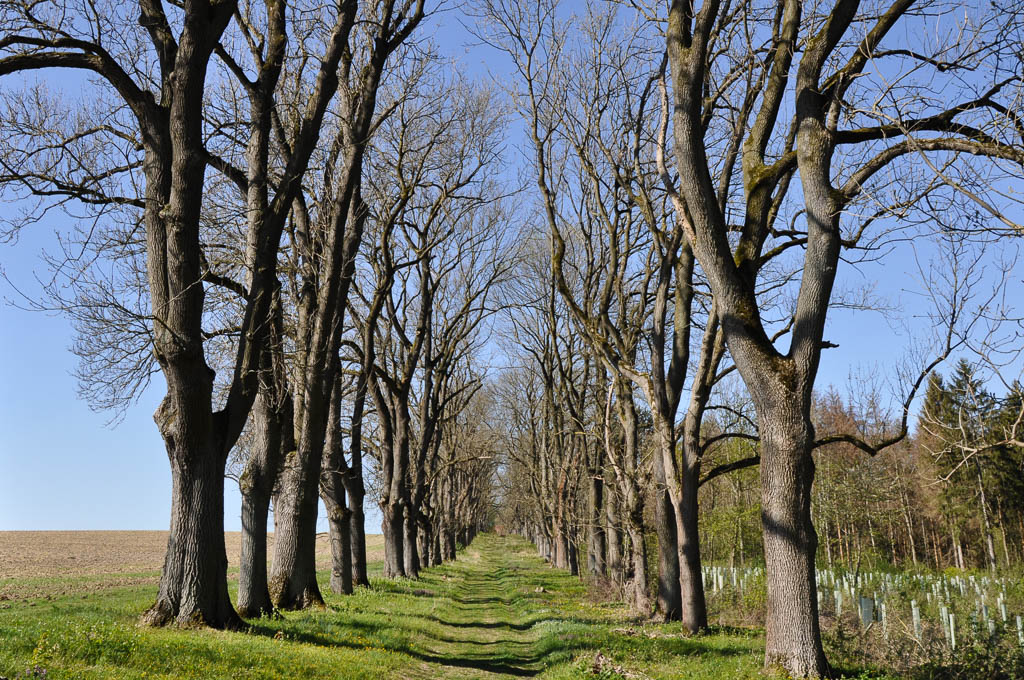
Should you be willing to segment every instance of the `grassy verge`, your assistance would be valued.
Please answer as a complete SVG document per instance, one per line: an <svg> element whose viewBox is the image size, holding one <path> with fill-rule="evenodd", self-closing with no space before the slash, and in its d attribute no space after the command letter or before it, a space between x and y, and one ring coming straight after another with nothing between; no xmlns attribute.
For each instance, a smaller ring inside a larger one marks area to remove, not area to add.
<svg viewBox="0 0 1024 680"><path fill-rule="evenodd" d="M764 643L759 631L719 629L698 637L683 637L677 625L650 624L632 619L619 604L592 601L579 580L544 564L524 541L482 535L454 563L425 571L421 580L393 582L374 577L372 587L345 598L326 593L329 606L325 610L287 613L281 618L252 620L246 633L139 628L135 621L155 597L155 585L130 585L30 602L15 601L0 610L0 676L64 678L457 678L535 677L550 679L583 678L758 678Z"/></svg>

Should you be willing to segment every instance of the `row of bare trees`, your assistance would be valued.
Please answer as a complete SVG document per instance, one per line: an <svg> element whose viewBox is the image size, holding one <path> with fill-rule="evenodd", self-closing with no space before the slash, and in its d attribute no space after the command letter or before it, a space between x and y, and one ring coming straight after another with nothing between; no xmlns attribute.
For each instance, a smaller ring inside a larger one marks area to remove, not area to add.
<svg viewBox="0 0 1024 680"><path fill-rule="evenodd" d="M556 565L610 579L639 612L679 620L693 633L706 627L698 500L700 486L758 464L761 531L768 586L766 664L799 677L828 675L817 615L813 453L844 447L873 456L907 438L913 400L937 364L1004 320L1006 309L976 301L980 278L962 273L965 240L1004 242L1021 234L1012 184L1024 168L1019 9L995 5L963 14L927 0L874 5L848 0L811 6L798 0L598 3L572 8L551 0L485 0L469 9L476 40L511 71L498 89L461 77L418 35L430 9L423 0L121 2L0 2L0 74L4 79L0 157L4 197L35 201L5 225L12 233L60 208L77 219L56 277L48 298L79 325L84 391L101 407L130 404L158 368L168 389L155 417L170 458L173 482L171 535L157 602L144 619L235 627L241 622L226 592L223 479L230 458L242 486L244 542L238 608L246 616L321 603L313 550L319 503L328 509L335 591L366 583L364 501L376 497L383 515L387 576L410 576L446 557L487 522L500 495L503 525L529 535ZM927 287L937 309L935 336L901 375L893 428L818 432L814 418L816 382L830 309L867 307L864 298L835 290L841 263L872 261L904 241L932 238L949 256L952 275ZM25 76L41 69L78 73L83 106L73 106ZM503 144L517 138L532 190L515 191ZM267 569L265 528L272 502L275 522L272 569ZM500 346L508 364L499 380L484 376Z"/></svg>
<svg viewBox="0 0 1024 680"><path fill-rule="evenodd" d="M1014 194L1005 191L1024 166L1020 102L1019 16L979 12L965 17L910 1L868 8L855 0L814 8L798 1L673 3L589 6L578 13L555 2L491 1L481 8L480 37L511 63L510 91L522 124L545 238L536 249L533 286L519 296L534 312L515 325L522 357L507 409L511 430L506 486L519 501L505 504L510 520L557 563L575 568L573 556L562 559L563 543L587 544L587 563L598 573L616 559L615 579L638 610L649 613L643 514L649 508L657 538L657 611L695 631L706 626L698 530L698 489L703 482L754 464L760 467L760 513L768 588L766 662L799 677L828 675L818 622L815 563L819 539L811 517L814 450L826 455L840 444L871 457L907 438L912 404L930 371L953 352L970 348L977 328L1006 320L1006 313L964 276L959 241L972 235L989 241L1019 237ZM946 286L927 288L939 312L934 343L918 355L915 369L901 372L896 426L880 431L816 432L812 414L821 350L839 346L824 336L832 306L864 307L834 289L841 262L870 260L900 239L933 235L952 263ZM910 32L937 13L943 28L908 48L892 32ZM734 440L757 442L742 455L702 469L715 449ZM753 409L739 409L719 387L731 372L742 381ZM1002 292L1007 279L985 282Z"/></svg>
<svg viewBox="0 0 1024 680"><path fill-rule="evenodd" d="M4 75L2 181L5 199L22 199L28 209L6 223L11 233L59 208L77 218L46 298L38 304L67 310L78 328L82 388L97 406L121 408L133 402L158 367L168 391L155 415L173 470L171 531L157 601L142 619L149 624L183 623L235 629L247 617L323 603L316 576L315 543L319 503L327 508L333 559L331 587L344 594L367 582L364 501L375 483L384 517L388 575L415 576L421 565L454 558L456 543L469 541L491 511L491 467L484 421L467 422L466 413L480 407L483 368L478 355L515 250L497 172L504 121L492 93L452 74L429 43L414 37L427 12L423 0L374 0L331 3L267 2L103 3L5 2L0 6L0 75ZM237 610L228 597L224 540L224 480L230 458L242 492L243 543ZM56 79L33 84L27 71L77 72L83 106L56 96ZM268 569L267 523L274 504L273 558Z"/></svg>

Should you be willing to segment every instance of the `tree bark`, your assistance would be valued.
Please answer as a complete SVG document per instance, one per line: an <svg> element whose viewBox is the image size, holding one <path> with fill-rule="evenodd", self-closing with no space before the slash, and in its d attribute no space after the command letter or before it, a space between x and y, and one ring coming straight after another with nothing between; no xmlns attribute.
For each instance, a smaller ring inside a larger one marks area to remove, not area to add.
<svg viewBox="0 0 1024 680"><path fill-rule="evenodd" d="M273 608L268 586L267 561L267 528L270 501L284 456L285 438L283 421L289 415L276 412L271 405L272 396L262 391L253 405L252 418L254 440L251 453L239 481L242 498L242 543L238 590L238 614L247 618L272 614Z"/></svg>
<svg viewBox="0 0 1024 680"><path fill-rule="evenodd" d="M362 431L364 412L368 387L369 375L372 370L374 353L373 336L374 329L368 326L362 329L363 337L361 362L354 395L350 423L350 465L341 479L348 495L350 515L351 567L353 586L369 586L366 561L365 518L364 504L365 500L365 486L363 474L363 458ZM369 320L375 321L378 314L372 313Z"/></svg>
<svg viewBox="0 0 1024 680"><path fill-rule="evenodd" d="M162 101L158 104L132 86L112 82L138 117L145 146L144 171L146 179L144 222L146 229L147 277L153 316L153 350L167 383L167 393L154 415L170 460L172 485L170 533L157 601L141 618L146 625L174 623L236 629L242 623L230 602L227 589L223 483L226 459L256 395L249 383L236 379L225 412L214 413L212 403L213 372L205 362L202 326L204 299L201 265L200 222L206 164L203 148L203 97L210 55L236 9L231 2L215 7L199 5L186 9L176 50L161 53ZM262 318L251 300L246 310ZM159 49L170 36L153 40ZM267 291L253 291L255 301ZM167 18L148 17L166 25Z"/></svg>
<svg viewBox="0 0 1024 680"><path fill-rule="evenodd" d="M164 625L174 622L182 625L237 629L243 625L229 599L226 576L227 562L224 534L224 501L223 490L226 455L208 444L197 456L194 444L182 452L174 434L188 432L184 422L167 422L166 396L156 414L168 449L172 472L172 500L170 534L156 603L142 616L142 623L149 625ZM206 390L213 386L207 383Z"/></svg>
<svg viewBox="0 0 1024 680"><path fill-rule="evenodd" d="M241 516L242 528L240 566L238 589L237 610L239 615L245 618L251 618L269 614L273 612L267 581L267 523L269 515L270 493L263 494L243 491Z"/></svg>
<svg viewBox="0 0 1024 680"><path fill-rule="evenodd" d="M420 567L419 534L419 528L416 516L417 512L416 508L408 507L404 517L403 528L403 553L405 569L405 575L409 578L418 578Z"/></svg>
<svg viewBox="0 0 1024 680"><path fill-rule="evenodd" d="M433 532L432 543L430 558L430 566L438 566L442 564L443 560L441 538L441 532L439 528L435 526L435 531Z"/></svg>
<svg viewBox="0 0 1024 680"><path fill-rule="evenodd" d="M349 516L350 522L350 533L352 561L352 580L354 586L369 586L369 581L367 573L366 562L365 517L362 497L357 498L350 493L350 499L351 511Z"/></svg>
<svg viewBox="0 0 1024 680"><path fill-rule="evenodd" d="M353 590L352 561L351 523L351 512L343 505L336 502L327 507L327 515L332 558L332 568L330 582L331 591L337 594L351 594ZM343 497L339 500L344 501Z"/></svg>
<svg viewBox="0 0 1024 680"><path fill-rule="evenodd" d="M800 400L778 396L772 408L759 413L762 448L761 478L762 492L762 521L764 540L768 616L766 620L766 667L780 666L796 677L815 677L829 674L829 669L821 643L814 561L817 545L817 535L811 519L811 490L815 466L811 453L814 431L808 416L809 408L801 408Z"/></svg>
<svg viewBox="0 0 1024 680"><path fill-rule="evenodd" d="M580 576L579 567L579 552L577 544L573 537L569 537L567 540L567 552L568 568L572 576Z"/></svg>
<svg viewBox="0 0 1024 680"><path fill-rule="evenodd" d="M654 497L655 525L658 542L658 583L657 610L661 618L666 621L681 620L681 605L679 546L677 530L677 517L666 486L665 469L662 456L655 454L654 459L654 467L655 486Z"/></svg>
<svg viewBox="0 0 1024 680"><path fill-rule="evenodd" d="M286 492L275 506L281 517L275 516L277 531L270 595L280 608L300 608L324 603L315 578L315 535L319 478L327 423L328 403L335 376L347 302L355 271L356 255L362 242L367 212L360 190L364 158L373 127L379 85L389 55L404 42L424 16L422 2L407 7L408 13L391 11L395 3L391 0L381 6L383 21L370 24L370 52L363 68L356 69L357 79L343 84L341 127L336 138L340 152L337 156L332 195L323 197L331 206L318 226L322 243L315 272L304 272L304 295L308 298L306 319L300 319L301 357L296 360L295 421L297 452L286 468ZM353 51L345 49L341 72L351 76Z"/></svg>
<svg viewBox="0 0 1024 680"><path fill-rule="evenodd" d="M640 616L649 616L652 610L652 604L650 600L647 572L647 550L642 531L636 528L642 526L642 518L633 518L629 531L632 561L632 576L628 586L630 606Z"/></svg>
<svg viewBox="0 0 1024 680"><path fill-rule="evenodd" d="M311 434L316 431L326 434L330 398L325 394L320 398L307 394L303 399L303 410L297 417L298 449L287 456L275 499L275 533L273 565L269 584L272 601L280 609L300 609L312 606L323 606L323 599L316 578L315 551L316 529L324 443L323 435L318 439ZM333 386L333 380L326 381L320 385ZM303 391L308 392L312 386L306 384Z"/></svg>
<svg viewBox="0 0 1024 680"><path fill-rule="evenodd" d="M386 504L382 509L382 530L384 538L385 548L384 576L390 578L405 576L403 516L403 510L400 500Z"/></svg>
<svg viewBox="0 0 1024 680"><path fill-rule="evenodd" d="M431 559L432 537L432 533L430 524L422 507L417 511L417 552L419 556L420 568L425 568L430 566Z"/></svg>
<svg viewBox="0 0 1024 680"><path fill-rule="evenodd" d="M605 510L606 530L606 541L607 555L606 562L609 574L616 584L622 585L624 573L622 534L619 528L621 524L618 514L618 503L615 493L606 494Z"/></svg>
<svg viewBox="0 0 1024 680"><path fill-rule="evenodd" d="M678 525L681 609L681 619L685 630L695 633L707 627L707 611L701 563L698 517L698 497L700 466L698 454L700 447L699 420L688 416L684 428L683 449L681 465L681 499L676 511Z"/></svg>
<svg viewBox="0 0 1024 680"><path fill-rule="evenodd" d="M981 507L983 523L982 523L985 542L986 554L988 561L990 571L994 574L997 568L997 560L995 552L992 524L990 518L990 513L987 501L980 463L978 461L977 457L974 458L974 465L979 493L979 502Z"/></svg>
<svg viewBox="0 0 1024 680"><path fill-rule="evenodd" d="M457 556L457 548L455 532L454 528L446 525L445 532L444 548L445 552L445 559L449 561L454 561Z"/></svg>
<svg viewBox="0 0 1024 680"><path fill-rule="evenodd" d="M341 408L342 388L340 380L337 376L332 385L320 477L320 495L327 513L332 560L330 587L336 594L352 594L352 564L350 526L350 516L343 479L348 470L344 457L341 429Z"/></svg>
<svg viewBox="0 0 1024 680"><path fill-rule="evenodd" d="M592 467L590 474L588 502L589 528L588 535L587 565L588 571L593 577L604 577L607 573L606 555L607 551L606 543L607 541L603 518L604 506L604 485L600 468L596 465Z"/></svg>
<svg viewBox="0 0 1024 680"><path fill-rule="evenodd" d="M318 491L319 465L315 466L316 478L312 477L312 465L303 458L299 452L291 452L286 459L279 492L275 496L275 532L273 566L269 584L272 600L279 609L300 609L312 606L323 606L323 599L316 580L315 559L315 542L319 495Z"/></svg>
<svg viewBox="0 0 1024 680"><path fill-rule="evenodd" d="M352 278L352 264L345 264L361 240L366 215L358 190L364 147L357 145L346 150L342 172L344 190L335 207L331 223L326 229L325 275L316 291L311 280L305 283L307 300L299 309L299 334L302 340L295 372L294 428L297 447L286 460L275 502L275 536L273 565L270 581L271 598L279 609L299 609L324 604L316 579L315 544L321 471L328 428L331 395L334 387L345 305Z"/></svg>

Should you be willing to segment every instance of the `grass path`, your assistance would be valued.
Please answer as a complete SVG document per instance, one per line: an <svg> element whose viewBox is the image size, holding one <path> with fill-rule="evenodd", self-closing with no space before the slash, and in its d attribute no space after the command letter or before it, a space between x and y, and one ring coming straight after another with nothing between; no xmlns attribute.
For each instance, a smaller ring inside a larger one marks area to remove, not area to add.
<svg viewBox="0 0 1024 680"><path fill-rule="evenodd" d="M565 574L551 570L538 560L527 555L523 549L511 550L509 542L492 536L484 536L469 548L454 567L428 572L422 581L448 591L447 595L435 596L428 618L439 627L421 643L423 663L419 678L471 678L528 677L537 675L559 655L557 640L550 637L551 631L562 623L588 624L613 622L617 617L606 610L603 621L582 618L577 612L567 613L568 595L583 595L575 582L565 582Z"/></svg>
<svg viewBox="0 0 1024 680"><path fill-rule="evenodd" d="M486 535L480 537L452 563L426 570L418 581L372 578L372 586L345 598L327 594L327 608L250 621L250 629L244 633L139 628L135 622L156 594L153 585L135 585L38 601L5 603L0 609L0 677L13 678L31 668L46 669L46 678L239 678L269 680L273 678L474 679L537 677L547 680L590 678L758 678L763 643L756 633L723 631L697 637L682 636L677 625L648 624L634 620L618 603L593 602L580 580L545 564L524 540Z"/></svg>

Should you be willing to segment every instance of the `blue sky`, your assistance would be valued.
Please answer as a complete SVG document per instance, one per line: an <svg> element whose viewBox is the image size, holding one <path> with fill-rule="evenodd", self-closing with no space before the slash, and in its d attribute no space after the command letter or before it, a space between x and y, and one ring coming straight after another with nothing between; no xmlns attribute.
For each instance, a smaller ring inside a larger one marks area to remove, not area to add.
<svg viewBox="0 0 1024 680"><path fill-rule="evenodd" d="M163 394L162 380L157 377L136 406L114 427L106 426L110 414L93 412L76 396L76 381L72 374L78 359L69 351L74 332L64 317L16 308L17 295L5 281L0 287L3 303L0 307L0 530L97 529L165 529L170 511L170 472L163 445L151 416ZM837 311L831 314L828 336L842 348L825 352L818 385L845 386L851 371L887 372L905 343L878 313ZM40 225L38 229L24 233L17 243L0 247L0 263L9 279L27 292L36 289L35 277L47 274L39 252L54 245L52 230ZM888 259L878 286L893 294L911 286L917 267L903 257ZM240 499L235 481L226 480L226 529L240 530ZM371 507L367 531L377 532L380 520ZM870 281L870 272L862 276L846 270L843 279Z"/></svg>
<svg viewBox="0 0 1024 680"><path fill-rule="evenodd" d="M63 317L15 308L18 296L4 281L0 311L0 517L0 529L144 529L163 528L168 524L170 473L160 438L150 416L162 396L153 386L117 428L104 427L110 414L94 413L76 395L76 382L72 375L77 359L69 350L73 338L71 326ZM16 244L2 247L0 262L7 276L27 293L38 290L33 273L45 276L46 270L38 255L44 247L52 247L52 230L38 224L38 229L24 232Z"/></svg>
<svg viewBox="0 0 1024 680"><path fill-rule="evenodd" d="M77 396L73 372L77 358L69 351L74 332L65 318L17 308L18 295L7 282L0 283L0 530L89 529L167 529L170 506L170 472L164 448L151 417L164 391L159 377L116 427L107 427L110 414L94 413ZM841 347L824 353L817 386L845 387L851 374L888 376L908 345L907 337L880 313L833 310L825 337ZM926 310L916 292L920 273L911 245L904 244L881 263L840 268L840 289L873 286L876 295L903 309L895 316L905 318L918 335L928 332L928 322L920 317ZM24 231L15 244L0 244L0 264L13 284L31 295L40 291L36 278L48 277L40 252L57 249L53 231L68 226L50 220ZM448 25L435 24L439 41L465 64L468 72L482 78L496 63L493 55L460 47L466 38L450 14L439 18ZM240 500L235 481L226 480L226 529L240 530ZM368 506L367 532L379 532L379 515ZM926 268L931 246L916 244Z"/></svg>
<svg viewBox="0 0 1024 680"><path fill-rule="evenodd" d="M169 523L171 480L165 449L151 417L165 391L159 374L136 405L114 427L108 426L110 413L95 413L78 397L74 374L77 358L69 351L75 337L70 322L60 316L22 309L23 302L13 286L31 296L40 293L39 281L49 277L41 252L59 252L54 231L68 227L55 217L24 231L13 245L0 243L0 266L11 282L0 280L0 530L121 529L166 529ZM468 38L451 11L432 17L425 27L453 57L463 60L469 73L485 75L484 57L468 58L463 44ZM240 531L240 497L236 482L225 480L225 529ZM45 77L70 96L78 94L73 72L48 72ZM380 532L380 512L368 501L366 527L368 533ZM322 504L318 531L327 530ZM18 210L18 206L7 205L4 210Z"/></svg>

